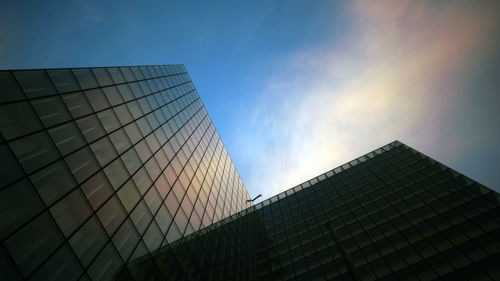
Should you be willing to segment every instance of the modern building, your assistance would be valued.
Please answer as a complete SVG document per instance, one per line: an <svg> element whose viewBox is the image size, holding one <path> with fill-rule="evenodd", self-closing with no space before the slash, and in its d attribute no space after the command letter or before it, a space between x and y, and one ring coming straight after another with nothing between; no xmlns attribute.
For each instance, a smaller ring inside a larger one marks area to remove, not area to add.
<svg viewBox="0 0 500 281"><path fill-rule="evenodd" d="M149 255L165 245L248 207L249 196L208 115L183 65L0 71L0 280L113 280L127 262Z"/></svg>
<svg viewBox="0 0 500 281"><path fill-rule="evenodd" d="M198 280L421 280L500 280L500 213L499 194L420 153L396 141L218 222L129 263L119 278L126 280Z"/></svg>
<svg viewBox="0 0 500 281"><path fill-rule="evenodd" d="M182 65L33 70L0 71L0 280L350 280L500 280L500 213L499 194L397 141L378 149L260 203L253 205L185 69Z"/></svg>

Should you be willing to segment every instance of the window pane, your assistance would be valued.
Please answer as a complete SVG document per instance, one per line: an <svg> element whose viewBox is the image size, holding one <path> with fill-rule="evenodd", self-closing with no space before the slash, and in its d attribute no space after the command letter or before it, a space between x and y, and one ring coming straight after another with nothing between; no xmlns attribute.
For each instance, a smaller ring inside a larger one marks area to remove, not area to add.
<svg viewBox="0 0 500 281"><path fill-rule="evenodd" d="M69 241L71 246L84 266L88 266L92 260L97 254L99 250L103 247L107 239L105 235L104 231L97 220L96 217L92 217L86 224L73 235Z"/></svg>
<svg viewBox="0 0 500 281"><path fill-rule="evenodd" d="M74 69L72 70L80 84L82 89L84 89L95 88L99 86L92 72L88 69Z"/></svg>
<svg viewBox="0 0 500 281"><path fill-rule="evenodd" d="M130 179L117 193L119 198L124 206L128 214L140 199L140 195L132 179Z"/></svg>
<svg viewBox="0 0 500 281"><path fill-rule="evenodd" d="M56 145L59 151L62 155L66 155L72 152L85 145L85 142L79 131L73 122L68 123L49 130L49 134Z"/></svg>
<svg viewBox="0 0 500 281"><path fill-rule="evenodd" d="M155 219L163 234L166 234L166 232L172 221L172 216L166 207L162 204L155 218Z"/></svg>
<svg viewBox="0 0 500 281"><path fill-rule="evenodd" d="M182 235L179 229L175 223L172 223L170 227L166 236L166 240L170 243L171 243L176 240L180 238L181 238Z"/></svg>
<svg viewBox="0 0 500 281"><path fill-rule="evenodd" d="M160 196L157 191L156 188L151 188L144 197L144 200L153 214L157 211L159 207L162 202L160 198Z"/></svg>
<svg viewBox="0 0 500 281"><path fill-rule="evenodd" d="M25 102L18 103L10 104L0 106L0 131L7 140L24 135L28 134L34 131L41 129L42 127L35 113L32 109L29 103Z"/></svg>
<svg viewBox="0 0 500 281"><path fill-rule="evenodd" d="M56 153L55 149L50 142L49 138L42 132L32 135L28 136L10 143L10 146L20 163L26 172L30 173L39 168L40 168L53 161L58 157Z"/></svg>
<svg viewBox="0 0 500 281"><path fill-rule="evenodd" d="M86 95L94 111L99 111L106 108L110 107L110 105L107 99L101 89L95 89L91 90L85 91L85 95Z"/></svg>
<svg viewBox="0 0 500 281"><path fill-rule="evenodd" d="M144 203L144 201L140 201L139 205L133 211L130 216L140 235L142 235L143 234L152 218L151 214L150 214L148 209Z"/></svg>
<svg viewBox="0 0 500 281"><path fill-rule="evenodd" d="M111 143L107 137L105 137L90 145L91 148L101 167L105 166L107 163L114 159L117 155Z"/></svg>
<svg viewBox="0 0 500 281"><path fill-rule="evenodd" d="M110 243L109 243L89 268L88 272L92 280L104 280L102 281L110 280L114 280L114 278L123 265L118 255Z"/></svg>
<svg viewBox="0 0 500 281"><path fill-rule="evenodd" d="M117 87L124 101L129 101L135 98L128 84L121 84L123 85L118 85Z"/></svg>
<svg viewBox="0 0 500 281"><path fill-rule="evenodd" d="M126 105L121 105L114 108L113 109L116 114L122 125L122 126L127 124L133 120L132 116Z"/></svg>
<svg viewBox="0 0 500 281"><path fill-rule="evenodd" d="M103 206L97 213L99 219L102 223L106 230L109 235L112 235L113 233L118 227L124 219L126 215L119 201L115 195L107 202Z"/></svg>
<svg viewBox="0 0 500 281"><path fill-rule="evenodd" d="M146 66L140 66L139 68L145 79L153 78L152 77L152 76L149 70Z"/></svg>
<svg viewBox="0 0 500 281"><path fill-rule="evenodd" d="M164 175L162 174L155 183L155 186L159 193L163 200L170 190L170 186L167 182L167 181Z"/></svg>
<svg viewBox="0 0 500 281"><path fill-rule="evenodd" d="M90 178L89 180L82 184L81 188L88 200L93 209L95 210L100 207L102 203L112 195L113 191L107 180L105 176L101 171L99 173Z"/></svg>
<svg viewBox="0 0 500 281"><path fill-rule="evenodd" d="M157 249L161 244L163 237L155 222L153 221L149 226L147 230L144 235L143 239L145 243L149 250L149 251L153 251Z"/></svg>
<svg viewBox="0 0 500 281"><path fill-rule="evenodd" d="M88 217L92 213L84 198L81 192L77 189L57 203L57 204L50 209L51 214L55 219L57 223L66 237L67 237L83 223Z"/></svg>
<svg viewBox="0 0 500 281"><path fill-rule="evenodd" d="M145 166L147 170L150 175L151 179L156 180L159 175L160 175L161 171L155 159L156 158L152 158L147 162L146 162Z"/></svg>
<svg viewBox="0 0 500 281"><path fill-rule="evenodd" d="M136 101L132 101L127 103L127 106L131 113L134 119L136 119L142 117L144 114L140 108L137 102Z"/></svg>
<svg viewBox="0 0 500 281"><path fill-rule="evenodd" d="M7 188L0 191L0 239L2 239L24 223L40 211L42 210L43 206L42 202L38 198L31 185L25 180L23 180Z"/></svg>
<svg viewBox="0 0 500 281"><path fill-rule="evenodd" d="M152 91L147 82L148 81L142 81L138 82L140 87L141 87L142 90L145 95L148 95L153 92Z"/></svg>
<svg viewBox="0 0 500 281"><path fill-rule="evenodd" d="M32 175L30 178L33 184L46 204L48 205L52 203L75 186L75 182L70 173L62 161L59 161Z"/></svg>
<svg viewBox="0 0 500 281"><path fill-rule="evenodd" d="M112 87L107 87L103 88L103 90L108 100L112 106L114 106L116 105L124 102L120 94L115 86L110 86Z"/></svg>
<svg viewBox="0 0 500 281"><path fill-rule="evenodd" d="M142 196L146 191L150 186L151 186L152 182L147 172L143 166L134 176L133 179L141 194Z"/></svg>
<svg viewBox="0 0 500 281"><path fill-rule="evenodd" d="M110 135L110 139L118 153L120 154L122 153L131 146L130 140L123 129L119 129L121 130L116 131Z"/></svg>
<svg viewBox="0 0 500 281"><path fill-rule="evenodd" d="M134 227L128 218L125 222L115 234L112 240L117 249L124 260L127 260L130 255L135 247L139 240L139 237Z"/></svg>
<svg viewBox="0 0 500 281"><path fill-rule="evenodd" d="M118 189L119 186L124 183L127 178L129 178L129 175L127 171L123 165L121 160L122 159L118 158L105 168L104 171L108 179L115 190Z"/></svg>
<svg viewBox="0 0 500 281"><path fill-rule="evenodd" d="M135 82L134 83L130 83L129 86L133 93L135 97L135 98L139 98L143 96L144 96L144 94L142 90L139 85L139 83Z"/></svg>
<svg viewBox="0 0 500 281"><path fill-rule="evenodd" d="M179 229L182 234L187 225L188 221L188 219L185 213L182 208L179 208L175 217L174 220Z"/></svg>
<svg viewBox="0 0 500 281"><path fill-rule="evenodd" d="M130 68L131 67L120 67L120 69L122 72L124 76L128 83L129 82L136 81L136 79Z"/></svg>
<svg viewBox="0 0 500 281"><path fill-rule="evenodd" d="M44 70L32 70L28 71L17 71L13 73L16 77L27 96L29 98L39 97L54 94L56 94L56 91L51 82L48 76Z"/></svg>
<svg viewBox="0 0 500 281"><path fill-rule="evenodd" d="M108 133L120 127L119 121L117 119L113 111L114 110L109 109L108 110L101 112L100 111L97 115L102 124L104 128Z"/></svg>
<svg viewBox="0 0 500 281"><path fill-rule="evenodd" d="M151 157L152 153L150 149L145 140L140 141L135 147L136 150L142 162L145 162Z"/></svg>
<svg viewBox="0 0 500 281"><path fill-rule="evenodd" d="M126 81L119 68L115 67L111 68L107 68L107 69L111 76L115 84L122 83L126 82Z"/></svg>
<svg viewBox="0 0 500 281"><path fill-rule="evenodd" d="M134 144L138 142L138 141L142 139L143 136L142 135L139 130L136 123L134 122L124 127L124 128L129 138L133 145Z"/></svg>
<svg viewBox="0 0 500 281"><path fill-rule="evenodd" d="M129 150L124 154L121 157L122 160L130 174L133 174L142 164L142 163L137 155L134 148L133 148Z"/></svg>
<svg viewBox="0 0 500 281"><path fill-rule="evenodd" d="M74 119L90 113L93 112L86 98L82 92L78 92L78 93L67 94L62 96L63 100Z"/></svg>
<svg viewBox="0 0 500 281"><path fill-rule="evenodd" d="M0 102L8 102L25 99L24 98L24 97L21 90L18 85L13 75L8 71L1 71L0 74L0 92L3 93L0 97Z"/></svg>
<svg viewBox="0 0 500 281"><path fill-rule="evenodd" d="M48 74L56 87L59 93L63 93L67 92L76 91L80 90L80 87L72 72L69 70L62 69L60 70L47 70Z"/></svg>
<svg viewBox="0 0 500 281"><path fill-rule="evenodd" d="M145 79L143 74L140 70L139 67L135 66L131 67L130 68L134 74L137 79L137 80L141 80Z"/></svg>
<svg viewBox="0 0 500 281"><path fill-rule="evenodd" d="M92 70L100 85L101 86L105 86L113 84L112 78L111 77L107 71L106 68L92 68Z"/></svg>
<svg viewBox="0 0 500 281"><path fill-rule="evenodd" d="M86 147L72 154L65 158L65 160L68 166L78 182L80 183L87 179L87 178L98 170L98 166L93 157L93 156L88 147Z"/></svg>
<svg viewBox="0 0 500 281"><path fill-rule="evenodd" d="M0 159L2 159L2 167L0 170L0 187L3 187L20 178L24 176L22 172L21 168L17 162L16 158L12 154L7 145L3 144L5 145L0 145Z"/></svg>
<svg viewBox="0 0 500 281"><path fill-rule="evenodd" d="M60 97L59 96L50 97L46 98L33 100L31 103L35 109L40 119L45 126L48 127L67 121L70 119L69 113L68 112Z"/></svg>
<svg viewBox="0 0 500 281"><path fill-rule="evenodd" d="M76 258L71 251L68 246L65 245L57 251L41 268L37 270L30 280L63 280L65 281L78 280L82 272L82 269Z"/></svg>
<svg viewBox="0 0 500 281"><path fill-rule="evenodd" d="M98 121L95 115L90 115L90 116L77 120L76 122L82 134L85 138L88 144L89 143L90 143L102 136L104 135L104 131Z"/></svg>
<svg viewBox="0 0 500 281"><path fill-rule="evenodd" d="M48 213L44 213L13 236L3 243L7 249L19 268L26 277L46 258L63 242L62 238L52 221Z"/></svg>

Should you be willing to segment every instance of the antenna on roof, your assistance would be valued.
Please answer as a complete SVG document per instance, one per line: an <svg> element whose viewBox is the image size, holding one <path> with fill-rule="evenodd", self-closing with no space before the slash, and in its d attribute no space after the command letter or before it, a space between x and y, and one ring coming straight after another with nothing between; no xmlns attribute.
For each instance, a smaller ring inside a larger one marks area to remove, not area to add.
<svg viewBox="0 0 500 281"><path fill-rule="evenodd" d="M254 199L250 199L245 202L252 202L256 200L257 199L263 195L261 194L257 195Z"/></svg>

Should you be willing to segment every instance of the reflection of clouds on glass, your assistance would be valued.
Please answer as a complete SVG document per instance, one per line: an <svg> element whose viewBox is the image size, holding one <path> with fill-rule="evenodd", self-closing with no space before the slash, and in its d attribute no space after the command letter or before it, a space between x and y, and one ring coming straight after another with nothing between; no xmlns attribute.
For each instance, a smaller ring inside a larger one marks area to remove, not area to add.
<svg viewBox="0 0 500 281"><path fill-rule="evenodd" d="M435 4L424 2L402 1L375 3L357 2L346 8L350 23L354 23L356 32L350 33L340 38L332 38L335 49L321 48L304 51L293 58L286 69L269 80L260 108L254 112L251 133L261 139L255 142L255 137L242 139L242 147L254 147L249 157L255 160L254 168L245 185L255 193L263 193L265 198L393 140L400 139L431 155L435 153L445 160L453 158L459 149L473 145L476 140L455 129L454 118L459 113L458 96L464 86L464 71L488 43L499 22L495 17L500 5L482 2L462 3L454 2ZM452 138L459 134L464 138Z"/></svg>

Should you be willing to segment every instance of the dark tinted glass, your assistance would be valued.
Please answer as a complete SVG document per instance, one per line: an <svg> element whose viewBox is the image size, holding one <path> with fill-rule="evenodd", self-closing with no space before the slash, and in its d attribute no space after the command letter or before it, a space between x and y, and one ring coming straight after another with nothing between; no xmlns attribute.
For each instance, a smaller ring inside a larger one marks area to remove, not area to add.
<svg viewBox="0 0 500 281"><path fill-rule="evenodd" d="M0 105L0 131L7 140L28 134L33 132L42 128L40 122L32 108L28 102L19 102L19 103Z"/></svg>
<svg viewBox="0 0 500 281"><path fill-rule="evenodd" d="M73 73L74 73L82 89L86 89L98 87L99 85L93 74L90 69L73 69Z"/></svg>
<svg viewBox="0 0 500 281"><path fill-rule="evenodd" d="M33 70L31 71L15 71L14 74L25 93L28 98L32 98L55 94L56 91L51 82L46 72L42 70Z"/></svg>
<svg viewBox="0 0 500 281"><path fill-rule="evenodd" d="M74 187L76 183L75 182L71 174L62 161L59 161L51 165L32 175L30 178L33 184L46 204L48 205L52 203Z"/></svg>
<svg viewBox="0 0 500 281"><path fill-rule="evenodd" d="M33 106L43 124L47 127L50 127L69 120L71 119L70 115L65 106L62 100L58 95L53 97L33 100L31 103Z"/></svg>
<svg viewBox="0 0 500 281"><path fill-rule="evenodd" d="M85 145L85 141L82 136L80 132L74 123L70 122L53 128L48 131L50 136L54 142L57 148L62 155L66 155L72 152Z"/></svg>
<svg viewBox="0 0 500 281"><path fill-rule="evenodd" d="M62 69L60 70L49 70L47 71L53 83L57 89L59 93L64 93L69 92L76 91L80 90L80 87L75 77L71 71L72 70L66 69Z"/></svg>
<svg viewBox="0 0 500 281"><path fill-rule="evenodd" d="M51 214L55 219L60 228L66 237L73 233L90 215L91 211L84 198L83 194L81 194L80 190L76 190L65 197L50 209Z"/></svg>
<svg viewBox="0 0 500 281"><path fill-rule="evenodd" d="M7 102L21 100L24 98L22 91L19 86L13 75L8 71L0 71L0 92L4 93L0 96L0 102Z"/></svg>
<svg viewBox="0 0 500 281"><path fill-rule="evenodd" d="M47 135L43 132L41 132L36 134L25 137L10 143L10 147L16 156L19 162L26 172L30 173L48 164L58 158L56 151Z"/></svg>
<svg viewBox="0 0 500 281"><path fill-rule="evenodd" d="M2 239L9 234L15 229L25 223L42 209L43 205L37 196L31 185L27 180L23 180L11 186L0 191L0 197L1 201L0 208L0 236Z"/></svg>

